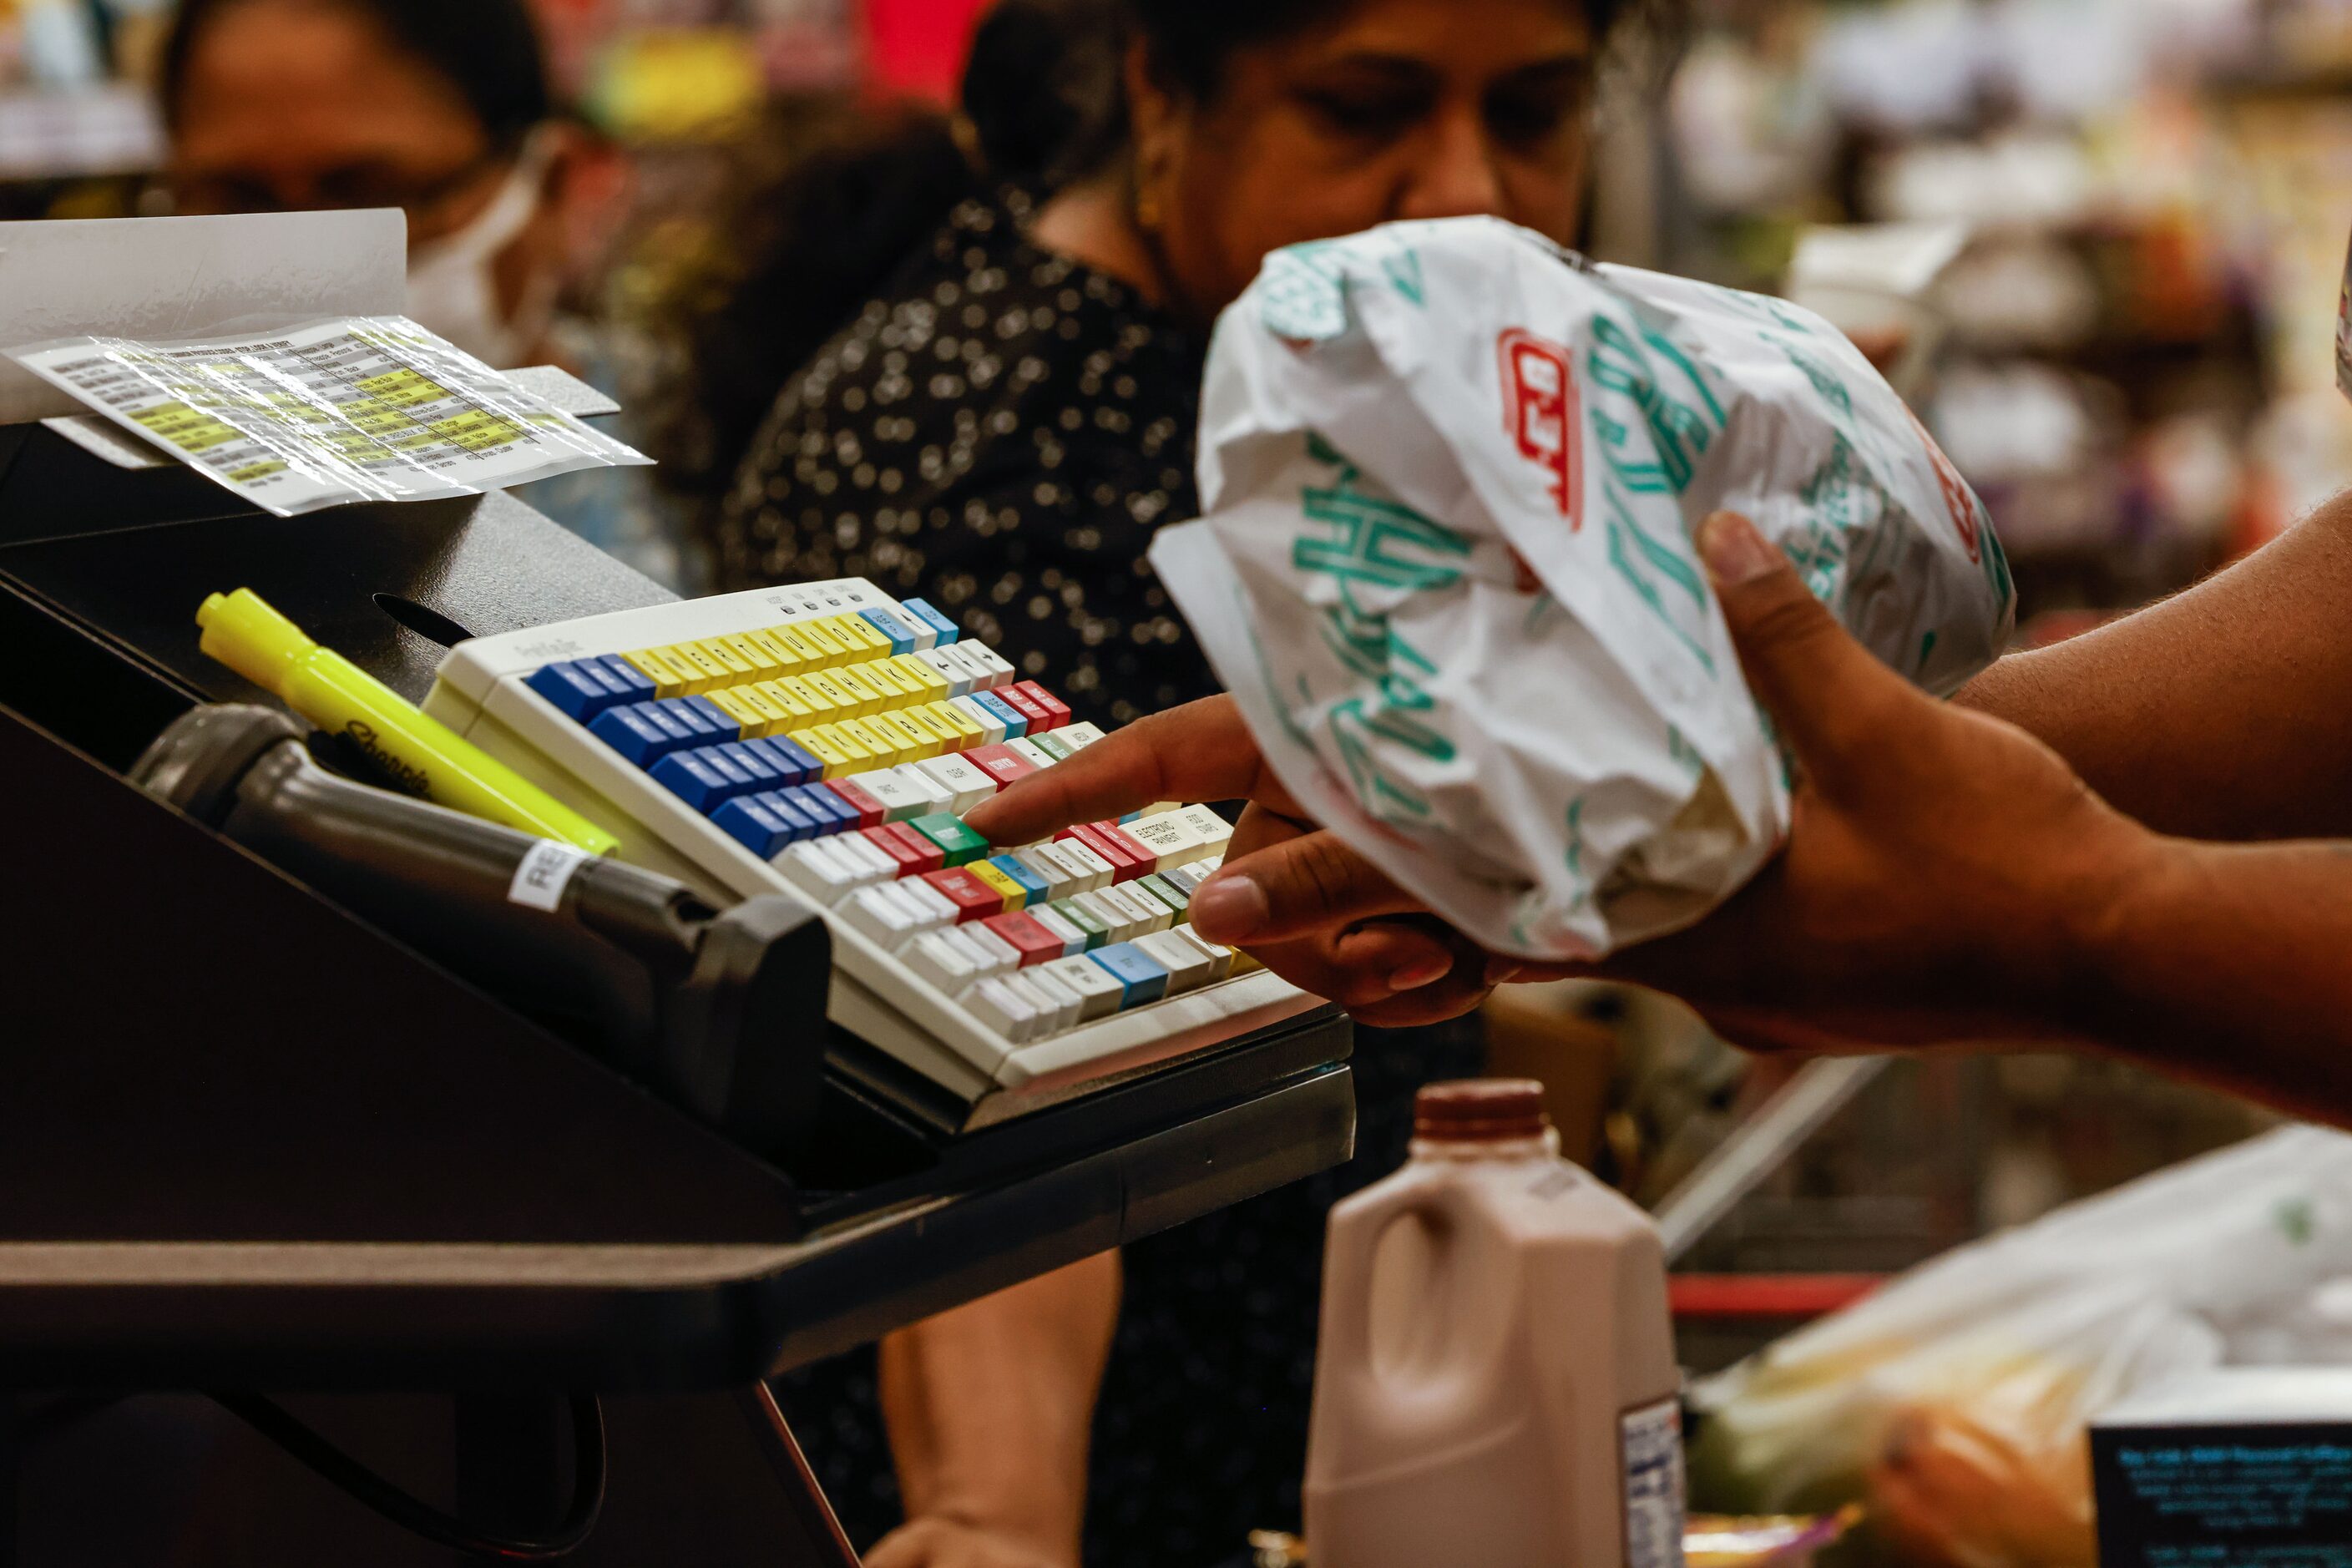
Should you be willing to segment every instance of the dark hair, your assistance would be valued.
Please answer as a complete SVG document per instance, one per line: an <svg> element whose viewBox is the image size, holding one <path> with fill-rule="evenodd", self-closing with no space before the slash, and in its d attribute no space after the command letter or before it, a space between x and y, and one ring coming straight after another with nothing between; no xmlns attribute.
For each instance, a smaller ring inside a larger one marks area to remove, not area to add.
<svg viewBox="0 0 2352 1568"><path fill-rule="evenodd" d="M961 87L961 116L903 109L874 122L838 124L782 169L741 178L719 228L733 258L683 289L679 303L689 383L656 423L653 440L667 485L708 505L722 497L781 386L887 284L961 201L1013 186L1034 198L1111 165L1129 137L1123 67L1129 42L1139 38L1171 88L1196 98L1213 97L1234 51L1285 37L1347 9L1353 0L995 0L976 30ZM1599 36L1605 39L1632 11L1675 5L1676 0L1580 0Z"/></svg>
<svg viewBox="0 0 2352 1568"><path fill-rule="evenodd" d="M445 79L478 118L492 147L506 152L520 144L530 129L550 116L553 107L545 53L527 0L331 0L334 4L375 23L404 51ZM161 54L159 87L166 123L175 123L194 46L208 24L247 0L182 0Z"/></svg>

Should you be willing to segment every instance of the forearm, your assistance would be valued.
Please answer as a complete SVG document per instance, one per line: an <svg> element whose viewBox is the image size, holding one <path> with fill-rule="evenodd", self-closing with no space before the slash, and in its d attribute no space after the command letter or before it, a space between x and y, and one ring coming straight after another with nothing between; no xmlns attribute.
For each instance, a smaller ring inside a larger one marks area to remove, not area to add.
<svg viewBox="0 0 2352 1568"><path fill-rule="evenodd" d="M2127 814L2163 832L2225 841L2352 836L2352 637L2343 632L2343 605L2352 602L2352 497L2332 502L2272 546L2185 594L2057 647L2004 659L1962 692L1958 701L2013 722L2053 746L2098 793Z"/></svg>
<svg viewBox="0 0 2352 1568"><path fill-rule="evenodd" d="M880 1361L881 1396L908 1518L943 1518L990 1528L1076 1567L1085 1500L1088 1439L1096 1397L1116 1321L1119 1295L1118 1256L1098 1256L926 1321L883 1341Z"/></svg>
<svg viewBox="0 0 2352 1568"><path fill-rule="evenodd" d="M2078 979L2056 1005L2089 1040L2270 1102L2301 1116L2352 1126L2352 845L2323 844L2231 847L2172 840L2114 906L2094 916Z"/></svg>

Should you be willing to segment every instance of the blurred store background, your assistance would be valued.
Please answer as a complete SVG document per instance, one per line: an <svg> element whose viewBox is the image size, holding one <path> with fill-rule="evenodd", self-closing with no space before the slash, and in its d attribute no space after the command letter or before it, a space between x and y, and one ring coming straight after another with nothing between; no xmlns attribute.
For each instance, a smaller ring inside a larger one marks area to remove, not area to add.
<svg viewBox="0 0 2352 1568"><path fill-rule="evenodd" d="M1999 520L2021 587L2022 639L2052 641L2185 585L2266 539L2352 479L2352 412L2335 390L2334 333L2352 206L2352 0L1701 0L1675 56L1620 71L1607 94L1591 248L1608 258L1772 291L1787 288L1802 240L1816 226L1905 223L1952 244L1903 308L1906 393ZM569 289L570 352L617 387L643 421L659 418L682 351L665 324L730 249L726 193L747 169L780 167L849 118L951 89L979 0L541 0L545 31L564 92L601 141L598 207L583 221ZM1706 1274L1874 1276L2249 1132L2262 1119L2238 1103L2093 1060L2030 1057L1906 1064L1876 1077L1696 1243L1684 1266ZM1497 1063L1546 1077L1579 1152L1647 1201L1664 1196L1790 1075L1786 1064L1748 1062L1647 998L1562 991L1517 996L1496 1020ZM161 136L146 85L170 0L0 0L0 218L98 216L147 211ZM1717 1300L1685 1320L1689 1360L1717 1365L1810 1309L1805 1294ZM699 581L684 527L657 512L616 543L633 562L686 589Z"/></svg>

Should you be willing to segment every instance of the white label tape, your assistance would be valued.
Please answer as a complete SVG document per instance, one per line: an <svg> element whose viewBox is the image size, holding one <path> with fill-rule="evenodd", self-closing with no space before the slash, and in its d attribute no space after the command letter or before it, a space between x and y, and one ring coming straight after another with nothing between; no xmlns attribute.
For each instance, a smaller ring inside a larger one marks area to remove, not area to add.
<svg viewBox="0 0 2352 1568"><path fill-rule="evenodd" d="M519 866L509 885L509 899L513 903L551 912L557 910L567 885L580 867L593 858L575 847L543 838L533 845Z"/></svg>

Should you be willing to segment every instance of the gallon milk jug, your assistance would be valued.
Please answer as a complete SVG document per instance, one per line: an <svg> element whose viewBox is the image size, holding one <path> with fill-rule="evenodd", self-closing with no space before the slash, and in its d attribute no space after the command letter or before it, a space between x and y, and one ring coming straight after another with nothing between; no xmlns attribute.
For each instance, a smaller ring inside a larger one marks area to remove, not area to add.
<svg viewBox="0 0 2352 1568"><path fill-rule="evenodd" d="M1336 1207L1330 1221L1305 1495L1306 1545L1317 1568L1679 1568L1685 1498L1677 1389L1662 1247L1641 1210L1560 1157L1535 1082L1485 1080L1433 1086L1420 1091L1411 1160L1400 1173Z"/></svg>

